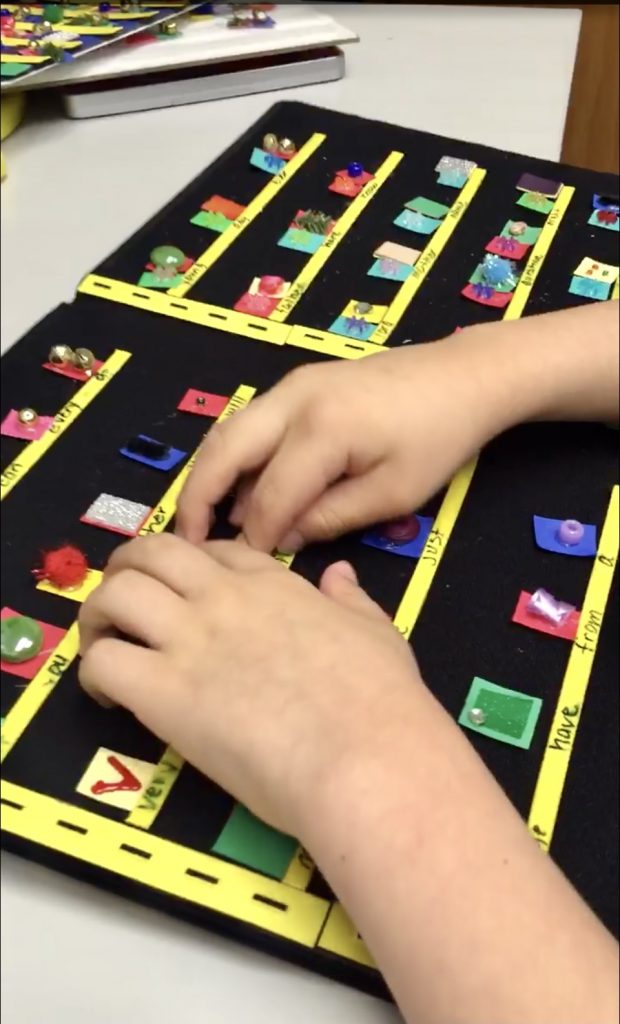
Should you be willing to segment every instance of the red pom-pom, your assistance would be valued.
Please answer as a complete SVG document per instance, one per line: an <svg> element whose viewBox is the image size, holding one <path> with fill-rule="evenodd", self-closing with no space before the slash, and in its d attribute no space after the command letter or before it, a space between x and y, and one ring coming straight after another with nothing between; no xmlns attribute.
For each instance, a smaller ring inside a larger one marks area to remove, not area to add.
<svg viewBox="0 0 620 1024"><path fill-rule="evenodd" d="M35 578L40 581L45 580L59 589L74 588L82 584L88 572L88 564L85 556L79 549L70 545L66 545L57 549L44 553L41 568L33 571Z"/></svg>

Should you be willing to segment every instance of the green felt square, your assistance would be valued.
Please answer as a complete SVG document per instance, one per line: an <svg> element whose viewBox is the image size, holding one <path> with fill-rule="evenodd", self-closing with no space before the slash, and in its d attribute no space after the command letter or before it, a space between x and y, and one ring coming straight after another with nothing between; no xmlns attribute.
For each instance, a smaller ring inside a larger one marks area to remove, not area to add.
<svg viewBox="0 0 620 1024"><path fill-rule="evenodd" d="M542 705L542 699L499 686L479 677L475 677L458 720L461 725L473 731L494 739L525 749L529 748ZM468 716L473 709L478 709L484 713L485 719L482 724L477 724Z"/></svg>
<svg viewBox="0 0 620 1024"><path fill-rule="evenodd" d="M237 804L212 849L214 853L279 880L283 878L293 857L298 844L293 838L275 830L255 817L243 805Z"/></svg>
<svg viewBox="0 0 620 1024"><path fill-rule="evenodd" d="M1 76L9 78L17 77L32 69L33 65L25 63L24 64L18 63L2 63L1 68Z"/></svg>
<svg viewBox="0 0 620 1024"><path fill-rule="evenodd" d="M525 192L521 193L520 197L517 201L517 205L533 211L541 213L546 215L550 213L554 206L554 201L543 196L537 197L536 193Z"/></svg>
<svg viewBox="0 0 620 1024"><path fill-rule="evenodd" d="M511 235L509 229L516 220L508 220L501 232L501 237L507 237L514 238L515 241L521 244L532 245L536 242L542 229L530 226L526 226L525 230L522 234L516 235Z"/></svg>
<svg viewBox="0 0 620 1024"><path fill-rule="evenodd" d="M166 280L162 280L150 271L144 271L138 282L139 287L163 289L166 290L170 288L176 287L183 282L183 275L178 274L171 278Z"/></svg>
<svg viewBox="0 0 620 1024"><path fill-rule="evenodd" d="M406 208L438 220L442 218L449 212L449 207L437 202L424 197L418 196L405 204Z"/></svg>
<svg viewBox="0 0 620 1024"><path fill-rule="evenodd" d="M201 210L192 218L190 222L195 225L213 230L219 233L223 233L233 223L226 217L222 213L210 211Z"/></svg>

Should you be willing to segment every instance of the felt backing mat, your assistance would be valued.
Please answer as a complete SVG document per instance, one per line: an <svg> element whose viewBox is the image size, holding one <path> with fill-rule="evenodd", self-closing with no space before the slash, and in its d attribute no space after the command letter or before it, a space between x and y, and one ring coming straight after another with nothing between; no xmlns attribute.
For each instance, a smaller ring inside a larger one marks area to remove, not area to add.
<svg viewBox="0 0 620 1024"><path fill-rule="evenodd" d="M137 281L153 245L171 243L196 257L215 236L189 224L189 219L212 192L247 203L269 178L248 167L249 153L267 131L290 136L300 145L314 130L327 133L325 144L189 295L230 307L256 274L277 273L291 281L308 257L275 246L297 209L313 207L337 214L347 201L325 190L334 172L355 158L372 170L395 148L407 157L351 230L289 320L326 329L351 297L386 304L399 285L365 277L375 247L387 238L416 246L416 238L390 225L406 201L419 194L450 204L457 191L435 186L434 165L444 153L475 160L489 171L485 183L390 341L423 341L452 332L456 325L499 319L502 313L465 301L459 294L490 240L510 217L542 224L544 218L515 206L517 179L525 170L576 186L576 193L526 306L527 315L584 302L567 292L571 274L584 255L617 264L617 235L587 226L593 192L617 192L616 179L292 103L279 104L174 201L97 269L119 280ZM77 604L35 589L30 573L42 550L72 540L86 552L90 565L101 568L122 537L78 522L102 490L154 506L177 471L162 474L117 454L129 437L142 432L191 453L211 420L175 412L188 387L229 396L241 382L265 391L294 366L323 358L304 351L273 346L81 295L71 306L59 306L2 359L2 415L26 405L53 415L80 385L41 369L51 344L87 345L103 360L117 347L133 353L130 361L2 504L3 605L66 628L77 617ZM618 470L617 433L601 426L553 424L521 427L500 438L485 451L412 637L424 678L451 715L458 718L474 675L543 699L543 707L529 751L467 734L520 813L527 815L571 645L510 623L519 592L543 587L580 608L592 565L591 559L561 557L538 550L533 540L532 516L573 517L601 527ZM600 918L617 934L618 840L618 595L616 578L605 617L553 841L552 854ZM74 663L4 762L3 778L121 822L126 814L78 795L74 789L97 748L105 746L148 761L157 762L163 747L122 710L102 711L79 690ZM323 951L306 948L2 832L5 847L222 932L374 993L386 994L377 972ZM150 832L207 853L233 806L227 795L186 765ZM292 568L315 582L328 562L345 557L354 564L363 586L390 614L394 614L416 563L363 545L354 534L333 544L316 546L297 557ZM2 716L19 696L19 679L2 673ZM2 466L18 456L23 443L2 437ZM309 891L329 898L326 882L316 873ZM215 535L231 535L222 518ZM440 495L421 511L435 513Z"/></svg>

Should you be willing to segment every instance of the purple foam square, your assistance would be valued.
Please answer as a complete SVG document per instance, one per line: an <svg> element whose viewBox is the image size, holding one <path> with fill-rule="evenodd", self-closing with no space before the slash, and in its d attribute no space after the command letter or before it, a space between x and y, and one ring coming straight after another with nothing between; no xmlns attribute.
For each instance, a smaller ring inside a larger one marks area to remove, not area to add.
<svg viewBox="0 0 620 1024"><path fill-rule="evenodd" d="M523 173L517 184L517 189L528 192L536 192L541 194L550 198L555 198L562 187L562 183L554 180L548 179L529 173Z"/></svg>
<svg viewBox="0 0 620 1024"><path fill-rule="evenodd" d="M536 543L541 549L570 556L585 557L595 557L597 550L596 526L589 524L584 524L584 534L580 542L574 545L566 545L559 540L559 530L564 520L533 515L534 532Z"/></svg>
<svg viewBox="0 0 620 1024"><path fill-rule="evenodd" d="M412 558L420 558L433 524L433 518L417 515L420 526L420 530L415 539L403 544L397 544L382 535L380 526L364 534L361 539L363 544L397 555Z"/></svg>

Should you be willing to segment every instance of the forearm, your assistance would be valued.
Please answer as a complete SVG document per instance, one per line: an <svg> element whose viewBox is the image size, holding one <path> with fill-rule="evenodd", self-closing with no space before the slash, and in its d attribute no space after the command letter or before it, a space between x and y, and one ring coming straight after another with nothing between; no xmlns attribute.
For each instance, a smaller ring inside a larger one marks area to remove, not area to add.
<svg viewBox="0 0 620 1024"><path fill-rule="evenodd" d="M358 762L339 767L321 797L319 824L310 825L306 843L362 934L405 1015L414 1024L545 1024L561 1016L562 1024L611 1024L617 1019L616 992L617 946L537 844L464 737L426 690L370 750L366 747Z"/></svg>

